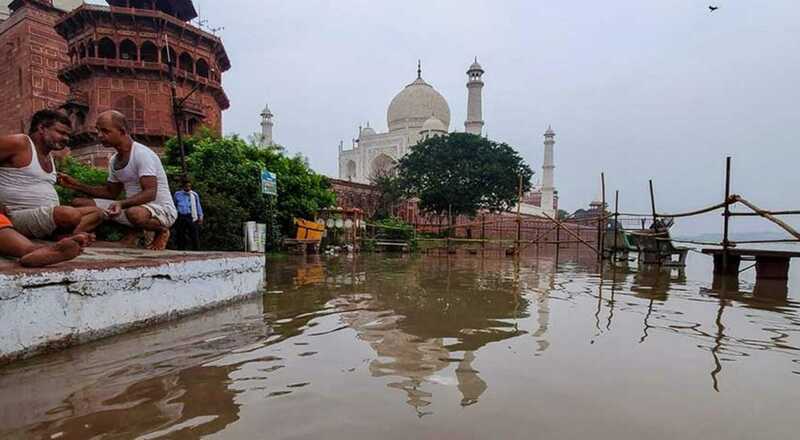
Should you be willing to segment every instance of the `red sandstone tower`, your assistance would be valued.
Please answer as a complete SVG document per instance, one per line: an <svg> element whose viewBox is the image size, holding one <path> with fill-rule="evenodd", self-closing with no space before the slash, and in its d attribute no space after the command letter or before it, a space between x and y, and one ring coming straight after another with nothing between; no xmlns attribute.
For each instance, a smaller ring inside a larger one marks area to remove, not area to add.
<svg viewBox="0 0 800 440"><path fill-rule="evenodd" d="M66 12L53 6L52 0L14 0L7 6L12 13L0 23L0 103L0 135L27 132L27 126L33 113L44 108L57 108L65 102L70 89L58 79L57 71L68 63L66 42L54 30L55 24Z"/></svg>
<svg viewBox="0 0 800 440"><path fill-rule="evenodd" d="M178 98L184 97L194 91L185 102L180 120L182 133L190 133L202 125L221 132L221 111L229 108L229 101L222 87L220 75L231 67L221 39L188 23L198 15L191 0L108 0L110 7L85 4L61 18L54 28L66 41L68 64L58 72L59 79L70 88L64 107L72 116L76 130L76 141L72 154L80 160L101 166L106 163L110 153L94 141L94 122L98 114L109 109L119 110L128 117L134 139L158 150L166 140L176 134L172 112L167 60L174 63Z"/></svg>

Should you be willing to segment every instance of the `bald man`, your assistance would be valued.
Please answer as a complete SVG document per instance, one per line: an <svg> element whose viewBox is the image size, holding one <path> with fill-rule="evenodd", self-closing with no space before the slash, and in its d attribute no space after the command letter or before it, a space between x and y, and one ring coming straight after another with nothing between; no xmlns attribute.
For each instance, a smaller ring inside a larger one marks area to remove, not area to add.
<svg viewBox="0 0 800 440"><path fill-rule="evenodd" d="M161 250L166 247L169 237L169 230L177 218L177 211L172 199L166 174L158 156L146 146L133 141L124 115L114 110L99 114L96 125L99 140L104 146L115 149L116 153L110 160L108 181L102 186L91 186L85 185L66 175L59 175L59 183L63 186L89 195L92 199L76 198L72 204L79 207L96 206L105 210L111 220L129 227L155 232L155 236L148 248L154 250ZM117 200L124 190L126 199Z"/></svg>

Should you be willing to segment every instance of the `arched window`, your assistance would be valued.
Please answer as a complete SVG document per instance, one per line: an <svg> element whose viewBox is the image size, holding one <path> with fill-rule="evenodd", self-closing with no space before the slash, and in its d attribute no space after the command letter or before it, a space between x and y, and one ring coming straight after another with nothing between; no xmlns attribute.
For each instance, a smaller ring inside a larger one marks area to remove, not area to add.
<svg viewBox="0 0 800 440"><path fill-rule="evenodd" d="M373 160L372 165L372 170L371 177L392 176L395 174L395 167L396 163L394 159L385 154L381 154Z"/></svg>
<svg viewBox="0 0 800 440"><path fill-rule="evenodd" d="M145 62L158 62L158 49L155 44L149 41L145 41L141 47L141 60Z"/></svg>
<svg viewBox="0 0 800 440"><path fill-rule="evenodd" d="M194 71L194 62L191 56L187 52L183 52L180 56L178 65L179 69L193 73Z"/></svg>
<svg viewBox="0 0 800 440"><path fill-rule="evenodd" d="M138 59L138 49L135 43L128 39L124 39L120 44L120 58L124 60L137 61Z"/></svg>
<svg viewBox="0 0 800 440"><path fill-rule="evenodd" d="M357 177L356 175L356 171L357 167L355 162L351 160L349 160L346 165L346 173L345 178L352 181L353 180Z"/></svg>
<svg viewBox="0 0 800 440"><path fill-rule="evenodd" d="M79 46L78 50L79 56L82 59L86 57L86 47L82 42Z"/></svg>
<svg viewBox="0 0 800 440"><path fill-rule="evenodd" d="M100 58L113 59L117 58L116 45L111 39L106 37L100 40L97 47L98 51L98 57Z"/></svg>
<svg viewBox="0 0 800 440"><path fill-rule="evenodd" d="M170 47L169 49L169 53L167 53L167 48L165 47L161 49L161 61L166 64L175 64L177 55L174 49Z"/></svg>
<svg viewBox="0 0 800 440"><path fill-rule="evenodd" d="M200 125L200 120L194 117L192 117L186 120L186 133L190 135L192 135Z"/></svg>
<svg viewBox="0 0 800 440"><path fill-rule="evenodd" d="M209 78L209 66L207 62L203 58L199 58L197 61L196 66L196 74L204 78Z"/></svg>
<svg viewBox="0 0 800 440"><path fill-rule="evenodd" d="M90 40L87 45L87 57L91 57L92 58L96 57L96 49L94 41Z"/></svg>
<svg viewBox="0 0 800 440"><path fill-rule="evenodd" d="M141 132L145 130L144 106L139 100L130 95L126 95L126 96L116 99L114 103L114 109L119 111L124 114L128 122L130 129L134 132Z"/></svg>

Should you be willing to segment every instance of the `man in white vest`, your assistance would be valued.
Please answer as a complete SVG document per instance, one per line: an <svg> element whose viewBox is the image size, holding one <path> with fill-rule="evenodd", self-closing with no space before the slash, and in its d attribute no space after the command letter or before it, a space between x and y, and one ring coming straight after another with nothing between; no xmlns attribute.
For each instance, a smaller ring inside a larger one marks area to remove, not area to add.
<svg viewBox="0 0 800 440"><path fill-rule="evenodd" d="M60 205L59 197L54 186L58 178L52 153L64 150L71 134L71 123L67 116L57 110L38 110L32 117L28 135L20 134L0 137L0 203L7 211L8 218L13 222L15 230L29 238L43 239L91 232L103 221L103 212L96 207L86 207L78 208Z"/></svg>
<svg viewBox="0 0 800 440"><path fill-rule="evenodd" d="M161 250L165 248L169 239L170 229L178 216L172 198L165 171L158 156L151 149L132 140L125 116L117 111L111 110L102 113L97 117L96 127L99 141L105 146L115 149L117 153L110 159L108 180L104 186L87 186L66 175L59 175L59 181L62 186L87 194L94 199L77 198L72 202L76 206L95 206L104 209L110 219L118 223L132 228L155 232L155 236L148 248L152 250ZM125 199L118 199L124 191Z"/></svg>

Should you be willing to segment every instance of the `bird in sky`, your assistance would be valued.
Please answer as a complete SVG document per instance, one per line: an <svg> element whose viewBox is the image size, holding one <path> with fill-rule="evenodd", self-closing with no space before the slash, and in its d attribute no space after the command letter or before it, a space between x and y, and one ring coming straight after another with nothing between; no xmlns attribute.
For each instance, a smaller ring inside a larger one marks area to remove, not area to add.
<svg viewBox="0 0 800 440"><path fill-rule="evenodd" d="M710 12L713 12L719 9L719 8L720 7L711 5L707 8L709 8Z"/></svg>

